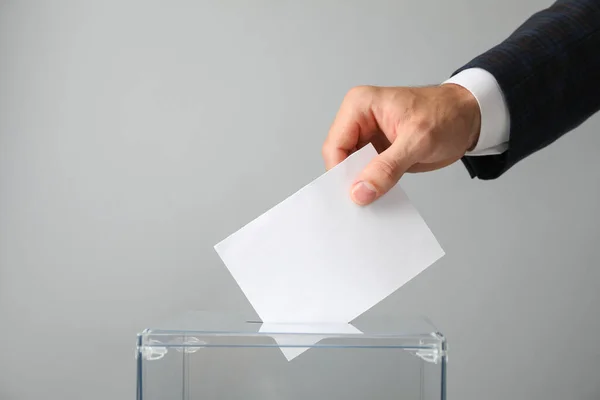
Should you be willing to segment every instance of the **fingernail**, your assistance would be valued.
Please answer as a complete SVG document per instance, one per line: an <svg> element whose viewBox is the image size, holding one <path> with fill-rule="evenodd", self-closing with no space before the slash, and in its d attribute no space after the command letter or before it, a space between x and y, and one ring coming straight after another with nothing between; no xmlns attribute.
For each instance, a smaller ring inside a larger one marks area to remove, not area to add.
<svg viewBox="0 0 600 400"><path fill-rule="evenodd" d="M354 201L360 205L364 205L369 203L375 200L376 194L375 189L373 185L367 182L362 181L355 184L351 192L352 197Z"/></svg>

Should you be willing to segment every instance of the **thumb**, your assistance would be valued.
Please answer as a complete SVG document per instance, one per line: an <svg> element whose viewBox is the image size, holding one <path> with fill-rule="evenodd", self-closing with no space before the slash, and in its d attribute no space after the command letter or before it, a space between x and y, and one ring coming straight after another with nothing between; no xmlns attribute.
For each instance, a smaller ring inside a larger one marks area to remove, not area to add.
<svg viewBox="0 0 600 400"><path fill-rule="evenodd" d="M397 184L402 175L412 166L411 158L406 150L406 145L399 140L395 140L390 147L372 159L371 161L359 175L351 189L351 197L354 202L360 205L366 205L371 203L389 191L393 186Z"/></svg>

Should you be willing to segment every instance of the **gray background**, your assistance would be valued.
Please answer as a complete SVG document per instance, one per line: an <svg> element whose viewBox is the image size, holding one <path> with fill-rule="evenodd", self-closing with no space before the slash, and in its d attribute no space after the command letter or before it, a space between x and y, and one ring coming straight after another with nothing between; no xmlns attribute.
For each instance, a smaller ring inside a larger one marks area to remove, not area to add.
<svg viewBox="0 0 600 400"><path fill-rule="evenodd" d="M163 1L1 1L0 13L0 399L125 399L134 397L134 335L149 323L175 312L200 307L246 311L251 310L211 246L324 171L319 149L345 91L358 84L417 85L441 82L458 66L501 40L532 12L550 3L544 0L316 1ZM600 374L598 233L600 119L596 117L551 147L529 158L494 183L471 180L460 163L434 173L407 176L401 183L446 250L447 256L377 307L397 314L409 310L429 315L448 336L451 342L450 399L600 399Z"/></svg>

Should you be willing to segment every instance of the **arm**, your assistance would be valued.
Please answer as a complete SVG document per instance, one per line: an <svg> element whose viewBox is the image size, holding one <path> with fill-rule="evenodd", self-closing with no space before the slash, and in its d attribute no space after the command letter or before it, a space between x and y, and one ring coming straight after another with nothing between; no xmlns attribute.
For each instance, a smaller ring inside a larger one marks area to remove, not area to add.
<svg viewBox="0 0 600 400"><path fill-rule="evenodd" d="M533 15L506 40L470 62L455 73L448 83L431 87L387 87L365 86L353 88L344 98L322 148L322 153L327 169L334 167L363 145L371 141L379 153L358 175L351 189L351 196L357 204L368 205L388 192L405 173L432 171L449 165L461 159L473 177L484 179L497 178L522 159L548 145L579 125L600 109L600 0L558 0L550 7Z"/></svg>
<svg viewBox="0 0 600 400"><path fill-rule="evenodd" d="M548 8L533 15L507 39L459 69L454 75L475 69L481 69L491 73L499 86L510 121L507 149L499 154L476 156L467 154L462 160L472 177L483 179L496 179L519 161L550 144L582 123L600 109L600 0L558 0ZM499 125L493 129L507 128Z"/></svg>

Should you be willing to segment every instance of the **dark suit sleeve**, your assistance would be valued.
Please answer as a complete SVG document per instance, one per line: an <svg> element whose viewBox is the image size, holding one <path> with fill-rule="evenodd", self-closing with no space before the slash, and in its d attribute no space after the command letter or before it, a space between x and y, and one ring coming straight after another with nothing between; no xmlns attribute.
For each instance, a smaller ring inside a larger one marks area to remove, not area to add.
<svg viewBox="0 0 600 400"><path fill-rule="evenodd" d="M510 137L507 151L500 155L480 156L466 156L461 159L473 178L496 179L522 159L545 147L581 124L600 109L600 0L559 0L544 10L533 15L507 39L462 67L456 73L469 68L481 68L491 73L496 79L503 93L510 116Z"/></svg>

